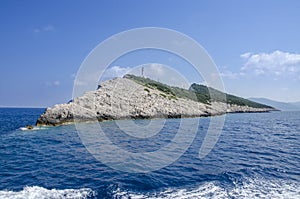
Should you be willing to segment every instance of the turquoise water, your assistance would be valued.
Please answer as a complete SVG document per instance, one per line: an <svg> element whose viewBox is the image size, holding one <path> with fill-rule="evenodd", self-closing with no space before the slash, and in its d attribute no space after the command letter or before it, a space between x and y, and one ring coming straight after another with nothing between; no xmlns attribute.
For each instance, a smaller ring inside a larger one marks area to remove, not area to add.
<svg viewBox="0 0 300 199"><path fill-rule="evenodd" d="M68 125L25 131L19 129L28 124L33 124L44 109L10 109L0 109L0 198L158 198L296 198L300 198L300 112L244 113L228 114L222 133L214 149L203 159L198 159L198 153L209 123L209 118L201 118L196 138L188 149L177 161L166 167L156 171L144 174L134 174L115 170L100 162L90 154L82 143L74 125ZM173 139L179 126L181 119L168 119L160 133L149 138L141 139L133 138L125 134L116 126L115 122L108 122L100 123L103 129L114 144L119 145L125 150L135 152L154 151L165 145ZM148 124L149 120L137 120L134 122L142 126ZM85 124L87 129L92 124Z"/></svg>

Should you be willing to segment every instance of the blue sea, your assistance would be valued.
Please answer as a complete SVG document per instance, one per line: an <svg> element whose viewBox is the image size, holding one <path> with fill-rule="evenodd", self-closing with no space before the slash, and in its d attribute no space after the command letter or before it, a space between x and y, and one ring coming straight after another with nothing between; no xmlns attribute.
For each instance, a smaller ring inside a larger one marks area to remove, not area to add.
<svg viewBox="0 0 300 199"><path fill-rule="evenodd" d="M32 130L23 130L28 123L33 125L44 109L22 108L0 108L0 198L6 199L13 198L24 199L22 198L39 199L48 198L52 199L73 198L162 198L178 198L182 199L209 198L300 198L300 112L243 113L227 114L225 124L216 145L208 155L201 159L199 157L199 150L207 130L210 121L209 117L201 118L195 139L181 157L171 164L161 169L146 173L132 173L113 169L100 161L90 153L83 143L74 125L66 125L55 127L43 127ZM141 151L154 151L165 145L173 139L180 124L181 120L189 120L193 118L179 119L167 119L164 126L158 136L152 136L151 138L130 140L132 137L121 134L114 121L101 123L103 128L116 145L120 144L126 150L137 153ZM135 123L142 126L147 124L150 120L134 120ZM93 124L85 123L87 129Z"/></svg>

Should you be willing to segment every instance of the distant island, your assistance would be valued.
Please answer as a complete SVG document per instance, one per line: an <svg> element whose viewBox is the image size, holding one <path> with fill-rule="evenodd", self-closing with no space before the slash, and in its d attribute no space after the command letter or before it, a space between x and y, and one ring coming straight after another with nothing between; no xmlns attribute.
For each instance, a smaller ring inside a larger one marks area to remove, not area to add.
<svg viewBox="0 0 300 199"><path fill-rule="evenodd" d="M139 119L162 118L199 117L213 116L227 113L246 112L267 112L276 110L275 108L243 98L228 94L222 92L204 85L196 84L192 84L189 89L185 89L171 86L143 77L128 74L121 78L116 78L103 82L99 85L97 90L88 92L81 96L72 100L68 103L55 105L51 108L47 108L45 112L39 117L36 123L37 126L46 125L54 126L74 122L74 117L78 121L90 121L96 118L99 121L125 119ZM226 96L226 99L222 98L211 98L210 94L216 96L221 95Z"/></svg>
<svg viewBox="0 0 300 199"><path fill-rule="evenodd" d="M282 102L269 99L265 98L249 98L249 100L259 103L265 104L269 106L271 106L282 111L300 111L300 102Z"/></svg>

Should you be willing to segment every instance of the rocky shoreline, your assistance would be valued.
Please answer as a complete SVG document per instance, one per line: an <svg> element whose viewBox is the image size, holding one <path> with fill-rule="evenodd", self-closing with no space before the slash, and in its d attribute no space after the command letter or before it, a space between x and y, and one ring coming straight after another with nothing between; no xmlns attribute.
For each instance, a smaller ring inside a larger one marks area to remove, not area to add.
<svg viewBox="0 0 300 199"><path fill-rule="evenodd" d="M97 91L91 91L86 93L82 96L75 99L71 102L64 104L58 104L46 109L46 110L38 119L36 123L37 126L47 125L54 126L74 122L75 118L76 122L81 121L101 121L108 120L133 119L169 118L192 117L200 117L220 115L225 113L248 112L267 112L276 110L271 108L257 108L246 106L241 106L234 104L228 104L220 102L214 102L210 104L207 104L183 98L178 98L167 94L157 89L147 87L127 78L117 78L103 82Z"/></svg>

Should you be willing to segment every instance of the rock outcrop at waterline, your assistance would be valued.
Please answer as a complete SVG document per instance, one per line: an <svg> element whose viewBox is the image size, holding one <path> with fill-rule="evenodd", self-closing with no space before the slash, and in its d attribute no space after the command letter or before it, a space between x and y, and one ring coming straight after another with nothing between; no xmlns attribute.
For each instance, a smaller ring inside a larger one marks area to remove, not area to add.
<svg viewBox="0 0 300 199"><path fill-rule="evenodd" d="M208 104L199 102L186 98L182 98L151 86L141 84L129 78L117 78L103 82L101 85L96 91L90 91L68 103L64 104L59 104L47 109L39 118L36 123L36 125L58 125L73 122L75 117L77 121L89 121L97 119L98 121L124 119L153 118L166 118L189 117L196 117L218 115L233 112L263 112L275 110L271 108L255 108L247 106L241 106L233 104L228 104L221 102L215 102Z"/></svg>

